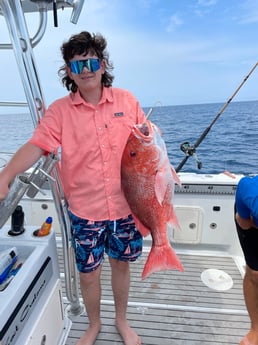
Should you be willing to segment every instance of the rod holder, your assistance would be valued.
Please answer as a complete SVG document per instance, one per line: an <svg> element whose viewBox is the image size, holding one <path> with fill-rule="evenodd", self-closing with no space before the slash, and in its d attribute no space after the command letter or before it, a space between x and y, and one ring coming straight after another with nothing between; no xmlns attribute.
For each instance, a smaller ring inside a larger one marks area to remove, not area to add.
<svg viewBox="0 0 258 345"><path fill-rule="evenodd" d="M55 181L50 174L53 168L58 160L58 158L55 154L51 153L44 157L45 161L43 163L42 167L40 167L36 170L38 170L33 176L30 180L31 185L28 190L26 194L29 198L34 198L38 192L39 190L42 194L46 194L41 189L44 183L48 180Z"/></svg>
<svg viewBox="0 0 258 345"><path fill-rule="evenodd" d="M8 195L7 196L1 203L0 201L0 227L1 229L12 213L13 213L17 206L19 202L29 187L30 185L29 178L25 175L17 175L11 184Z"/></svg>
<svg viewBox="0 0 258 345"><path fill-rule="evenodd" d="M46 180L55 180L50 174L55 164L58 160L58 157L51 152L45 159L43 163L37 165L36 167L30 175L24 174L17 175L11 184L7 196L0 204L0 227L1 229L16 208L19 202L26 192L28 197L33 198L39 190L44 194L41 188Z"/></svg>

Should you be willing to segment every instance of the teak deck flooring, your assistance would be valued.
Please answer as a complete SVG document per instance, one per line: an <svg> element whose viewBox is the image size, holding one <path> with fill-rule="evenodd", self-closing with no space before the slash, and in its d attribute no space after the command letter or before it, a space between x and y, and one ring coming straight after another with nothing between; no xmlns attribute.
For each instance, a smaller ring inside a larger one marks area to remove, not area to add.
<svg viewBox="0 0 258 345"><path fill-rule="evenodd" d="M148 248L146 247L141 259L131 265L131 285L128 308L128 318L131 325L141 337L143 345L210 345L214 344L238 345L241 339L246 333L250 326L250 321L245 306L242 288L242 278L237 266L231 256L223 256L210 253L206 254L183 252L179 252L178 255L185 269L185 272L171 271L154 273L144 281L141 280L141 273L148 254ZM107 259L103 265L102 276L102 329L94 345L116 345L123 343L114 326L114 309L112 292L110 282L110 269ZM219 269L229 274L233 280L233 287L226 291L217 291L206 286L201 279L201 274L204 270L211 268ZM87 318L84 312L81 316L72 317L72 326L65 345L74 345L87 328ZM59 248L60 268L62 273L62 266L62 253Z"/></svg>

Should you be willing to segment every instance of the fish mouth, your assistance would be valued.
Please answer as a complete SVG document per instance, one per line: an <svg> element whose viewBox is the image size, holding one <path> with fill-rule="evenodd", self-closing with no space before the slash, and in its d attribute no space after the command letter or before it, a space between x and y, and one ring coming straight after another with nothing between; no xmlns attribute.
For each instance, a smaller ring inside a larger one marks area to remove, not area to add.
<svg viewBox="0 0 258 345"><path fill-rule="evenodd" d="M153 137L153 128L151 122L147 120L147 121L141 124L138 124L134 126L133 131L136 137L143 139L146 141L151 141Z"/></svg>

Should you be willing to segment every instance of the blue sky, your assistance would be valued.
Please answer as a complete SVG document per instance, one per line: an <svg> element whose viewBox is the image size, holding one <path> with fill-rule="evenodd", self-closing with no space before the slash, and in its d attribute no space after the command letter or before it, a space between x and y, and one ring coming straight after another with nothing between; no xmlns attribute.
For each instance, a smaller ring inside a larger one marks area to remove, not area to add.
<svg viewBox="0 0 258 345"><path fill-rule="evenodd" d="M195 104L204 103L225 102L234 92L258 60L258 0L90 0L86 0L77 25L70 23L71 10L58 11L58 29L53 26L52 12L49 12L49 23L46 35L34 51L37 66L45 100L48 106L54 99L64 96L67 92L58 79L57 70L62 64L60 45L72 35L83 30L102 33L107 38L110 57L115 67L114 71L115 77L114 85L132 91L139 100L142 106L151 106L157 103L164 105ZM12 80L1 87L1 100L9 101L14 99L25 100L23 91L19 84L12 51L2 53L1 66L2 80ZM258 66L233 101L258 100ZM29 30L32 37L37 29L38 15L25 15L29 22ZM2 16L0 20L1 41L9 42L9 36Z"/></svg>

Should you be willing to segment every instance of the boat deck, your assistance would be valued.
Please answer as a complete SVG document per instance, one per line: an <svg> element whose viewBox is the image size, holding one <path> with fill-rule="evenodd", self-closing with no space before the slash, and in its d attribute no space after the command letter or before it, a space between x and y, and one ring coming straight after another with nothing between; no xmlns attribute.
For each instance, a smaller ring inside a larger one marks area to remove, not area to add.
<svg viewBox="0 0 258 345"><path fill-rule="evenodd" d="M169 345L230 344L237 345L250 327L249 318L245 306L242 289L242 278L239 270L232 257L216 253L200 252L195 253L184 251L177 252L186 272L172 271L154 273L144 281L141 280L141 274L148 252L146 247L143 255L136 263L131 264L131 288L129 297L128 316L130 323L141 337L143 345ZM102 297L102 330L97 339L96 345L114 345L123 343L114 326L114 309L110 279L110 271L107 259L103 266L102 277L103 288ZM226 291L220 291L209 288L202 282L201 273L205 270L210 268L222 270L230 275L233 281L233 287ZM87 327L87 318L84 314L72 318L72 327L65 345L71 345L75 344ZM60 269L63 273L61 248L59 248Z"/></svg>

